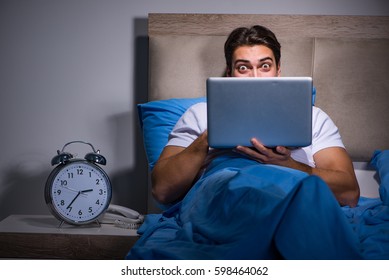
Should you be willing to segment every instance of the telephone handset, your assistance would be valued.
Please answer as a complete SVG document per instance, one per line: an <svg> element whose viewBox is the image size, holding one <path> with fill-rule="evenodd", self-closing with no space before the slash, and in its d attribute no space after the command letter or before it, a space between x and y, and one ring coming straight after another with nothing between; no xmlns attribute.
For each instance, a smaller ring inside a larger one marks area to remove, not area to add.
<svg viewBox="0 0 389 280"><path fill-rule="evenodd" d="M107 224L113 224L119 227L131 229L138 229L144 220L144 216L140 214L136 211L132 209L117 205L113 204L110 204L106 212L105 212L100 220L100 223Z"/></svg>

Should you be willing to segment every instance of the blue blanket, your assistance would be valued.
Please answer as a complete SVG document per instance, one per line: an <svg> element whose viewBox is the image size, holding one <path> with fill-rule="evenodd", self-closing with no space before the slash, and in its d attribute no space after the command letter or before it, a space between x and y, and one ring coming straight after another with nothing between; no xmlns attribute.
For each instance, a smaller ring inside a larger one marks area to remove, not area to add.
<svg viewBox="0 0 389 280"><path fill-rule="evenodd" d="M127 256L128 259L268 259L277 258L300 259L352 259L356 258L375 259L389 259L389 149L373 153L372 165L376 168L381 182L379 199L361 199L357 208L340 207L324 182L319 179L294 170L272 166L264 166L246 159L226 158L215 161L182 201L161 214L148 216L139 231L142 236ZM160 100L137 105L149 164L152 169L168 140L169 134L180 117L192 105L206 100L204 97Z"/></svg>
<svg viewBox="0 0 389 280"><path fill-rule="evenodd" d="M379 201L365 200L359 208L341 208L326 184L318 177L294 170L270 165L262 165L242 157L224 157L213 161L205 173L182 200L161 214L148 215L145 222L139 230L141 237L128 254L126 259L284 259L335 259L388 258L389 241L377 249L377 239L388 239L389 222L383 225L382 219L388 219L389 215L388 210ZM368 210L382 212L381 218L374 213L371 219ZM366 224L373 225L376 218L380 227L371 226L367 229Z"/></svg>
<svg viewBox="0 0 389 280"><path fill-rule="evenodd" d="M349 222L352 226L359 239L361 246L361 252L365 259L389 259L389 150L378 150L374 152L370 164L376 169L380 184L379 189L380 197L375 199L367 198L361 198L357 207L353 208L344 207L343 210Z"/></svg>

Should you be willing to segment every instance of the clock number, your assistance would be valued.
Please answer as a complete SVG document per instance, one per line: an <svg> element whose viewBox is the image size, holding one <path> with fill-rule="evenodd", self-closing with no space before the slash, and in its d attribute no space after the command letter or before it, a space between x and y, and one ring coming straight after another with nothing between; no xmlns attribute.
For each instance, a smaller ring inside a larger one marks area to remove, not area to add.
<svg viewBox="0 0 389 280"><path fill-rule="evenodd" d="M92 175L92 172L89 172L89 176L91 179Z"/></svg>
<svg viewBox="0 0 389 280"><path fill-rule="evenodd" d="M65 204L64 200L61 200L60 203L61 206L64 206Z"/></svg>
<svg viewBox="0 0 389 280"><path fill-rule="evenodd" d="M92 211L92 207L89 207L88 210L89 213L93 212Z"/></svg>
<svg viewBox="0 0 389 280"><path fill-rule="evenodd" d="M100 203L98 199L95 203L95 204L99 205Z"/></svg>
<svg viewBox="0 0 389 280"><path fill-rule="evenodd" d="M56 191L59 196L61 194L61 190L58 190Z"/></svg>
<svg viewBox="0 0 389 280"><path fill-rule="evenodd" d="M81 169L77 169L77 175L83 175L83 171L85 170Z"/></svg>
<svg viewBox="0 0 389 280"><path fill-rule="evenodd" d="M96 185L99 185L100 184L100 180L98 179L96 179Z"/></svg>
<svg viewBox="0 0 389 280"><path fill-rule="evenodd" d="M104 193L102 189L99 189L99 195L103 195L103 193Z"/></svg>
<svg viewBox="0 0 389 280"><path fill-rule="evenodd" d="M68 173L67 176L68 174L68 179L72 179L74 175L72 174L74 173Z"/></svg>
<svg viewBox="0 0 389 280"><path fill-rule="evenodd" d="M72 210L72 207L67 207L69 210L69 214Z"/></svg>
<svg viewBox="0 0 389 280"><path fill-rule="evenodd" d="M67 180L61 180L60 182L61 186L67 186Z"/></svg>
<svg viewBox="0 0 389 280"><path fill-rule="evenodd" d="M81 215L83 214L81 210L79 210L78 215L82 216Z"/></svg>

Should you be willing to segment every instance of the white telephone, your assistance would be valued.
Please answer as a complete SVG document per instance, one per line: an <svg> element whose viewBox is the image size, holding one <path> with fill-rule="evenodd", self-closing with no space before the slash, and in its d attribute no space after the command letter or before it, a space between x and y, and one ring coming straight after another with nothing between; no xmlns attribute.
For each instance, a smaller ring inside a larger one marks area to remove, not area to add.
<svg viewBox="0 0 389 280"><path fill-rule="evenodd" d="M100 223L107 224L113 224L119 227L131 229L138 229L144 220L144 216L140 214L136 211L132 209L117 205L114 204L110 204L106 212L105 212L100 220Z"/></svg>

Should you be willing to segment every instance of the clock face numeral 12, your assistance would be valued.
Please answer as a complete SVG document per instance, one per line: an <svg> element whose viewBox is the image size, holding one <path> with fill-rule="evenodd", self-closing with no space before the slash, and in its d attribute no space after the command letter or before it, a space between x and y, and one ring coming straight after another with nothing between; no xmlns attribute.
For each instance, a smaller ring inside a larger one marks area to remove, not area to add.
<svg viewBox="0 0 389 280"><path fill-rule="evenodd" d="M53 171L53 173L49 178L46 188L46 200L49 200L51 208L59 219L75 224L79 223L81 224L96 220L105 210L108 206L110 202L112 193L110 181L105 172L99 166L83 161L75 161L65 165L57 167L58 169ZM47 198L48 194L51 197Z"/></svg>

